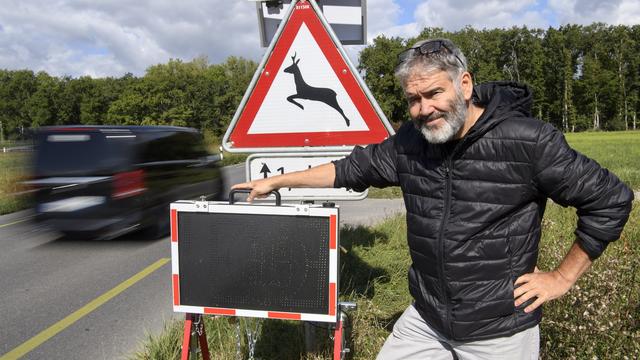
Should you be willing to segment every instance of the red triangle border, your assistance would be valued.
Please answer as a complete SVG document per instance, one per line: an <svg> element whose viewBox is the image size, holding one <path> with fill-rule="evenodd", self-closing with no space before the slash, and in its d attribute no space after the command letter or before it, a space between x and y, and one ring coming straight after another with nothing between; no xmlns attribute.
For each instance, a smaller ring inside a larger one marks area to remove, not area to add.
<svg viewBox="0 0 640 360"><path fill-rule="evenodd" d="M389 133L380 117L369 100L334 43L318 16L310 4L297 3L261 73L239 117L236 125L229 136L233 148L305 147L319 147L372 144L380 142L388 137ZM364 131L345 131L271 134L249 134L248 132L275 78L266 74L275 74L280 68L299 30L303 23L306 24L315 40L358 111L364 120L369 129Z"/></svg>

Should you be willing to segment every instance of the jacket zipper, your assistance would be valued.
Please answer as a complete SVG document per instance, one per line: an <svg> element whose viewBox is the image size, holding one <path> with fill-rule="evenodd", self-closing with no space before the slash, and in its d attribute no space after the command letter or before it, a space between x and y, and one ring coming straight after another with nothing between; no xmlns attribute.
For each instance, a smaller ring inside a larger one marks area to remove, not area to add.
<svg viewBox="0 0 640 360"><path fill-rule="evenodd" d="M451 202L451 172L452 162L450 156L445 162L445 189L444 208L444 212L438 239L440 250L440 285L444 298L446 309L446 325L449 331L449 335L453 336L452 326L450 318L451 314L450 302L448 297L445 278L445 255L444 232L449 217Z"/></svg>

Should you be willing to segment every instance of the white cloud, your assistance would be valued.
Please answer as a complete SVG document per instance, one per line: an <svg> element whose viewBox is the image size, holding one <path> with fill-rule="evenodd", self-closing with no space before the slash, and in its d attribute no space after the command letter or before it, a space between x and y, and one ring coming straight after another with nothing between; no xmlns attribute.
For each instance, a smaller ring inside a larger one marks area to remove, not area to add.
<svg viewBox="0 0 640 360"><path fill-rule="evenodd" d="M3 0L0 15L0 68L42 70L54 75L121 76L128 71L141 76L150 65L167 62L171 57L187 61L204 54L213 63L218 63L232 55L244 57L259 61L265 50L259 46L257 17L254 3L246 0L142 0L132 2L128 0ZM378 35L408 37L416 36L424 26L439 27L453 31L468 25L479 28L522 26L545 28L554 24L600 22L631 25L640 23L640 0L548 0L548 7L540 0L491 0L481 1L457 0L367 0L368 36L369 42ZM347 46L346 50L352 60L356 60L362 46ZM407 20L401 17L415 8L414 15Z"/></svg>
<svg viewBox="0 0 640 360"><path fill-rule="evenodd" d="M391 28L396 26L402 10L397 1L391 0L367 0L367 31L370 39L374 38L384 30Z"/></svg>
<svg viewBox="0 0 640 360"><path fill-rule="evenodd" d="M612 25L635 25L640 24L640 2L637 0L612 0L608 1L594 0L549 0L549 6L555 13L560 24L589 24L595 22L601 22Z"/></svg>
<svg viewBox="0 0 640 360"><path fill-rule="evenodd" d="M543 13L531 9L536 4L536 0L524 0L520 1L504 0L472 1L466 0L428 0L419 5L415 12L415 21L421 28L425 26L432 27L440 27L450 31L455 31L469 25L479 29L486 28L506 28L525 25L532 27L544 26L548 24Z"/></svg>
<svg viewBox="0 0 640 360"><path fill-rule="evenodd" d="M102 1L72 0L64 2L5 0L0 15L0 68L43 70L55 75L121 76L125 71L140 75L149 66L176 58L188 60L204 54L213 62L219 62L231 55L243 56L257 60L263 51L258 44L257 18L254 4L248 1L198 0L187 0L179 2L164 0L149 0L132 2L123 0Z"/></svg>

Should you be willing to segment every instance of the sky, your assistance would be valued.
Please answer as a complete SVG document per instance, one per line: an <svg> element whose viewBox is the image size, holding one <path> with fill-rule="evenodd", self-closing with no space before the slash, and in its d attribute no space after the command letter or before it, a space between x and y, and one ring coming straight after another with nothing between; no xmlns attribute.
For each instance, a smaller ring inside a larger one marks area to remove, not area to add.
<svg viewBox="0 0 640 360"><path fill-rule="evenodd" d="M246 0L26 0L0 0L0 69L44 71L55 76L120 77L129 72L141 77L148 67L173 59L188 60L205 55L212 64L223 62L228 56L241 56L259 62L265 51L259 44L258 20L254 2ZM477 29L522 26L533 28L557 27L566 24L589 24L597 21L613 25L640 25L640 0L366 0L368 21L368 42L378 35L408 37L416 36L424 27L441 27L449 31L456 31L469 24ZM345 46L352 61L357 62L357 55L362 46Z"/></svg>

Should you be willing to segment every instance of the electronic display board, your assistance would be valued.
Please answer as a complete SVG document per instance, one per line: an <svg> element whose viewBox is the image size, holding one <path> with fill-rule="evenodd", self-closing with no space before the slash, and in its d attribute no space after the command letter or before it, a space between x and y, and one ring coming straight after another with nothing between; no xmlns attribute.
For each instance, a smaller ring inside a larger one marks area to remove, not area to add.
<svg viewBox="0 0 640 360"><path fill-rule="evenodd" d="M195 208L196 202L172 203L171 217L172 227L172 252L174 303L174 310L184 312L334 322L336 318L338 253L337 208L326 208L307 205L293 205L273 206L198 202L202 205Z"/></svg>

